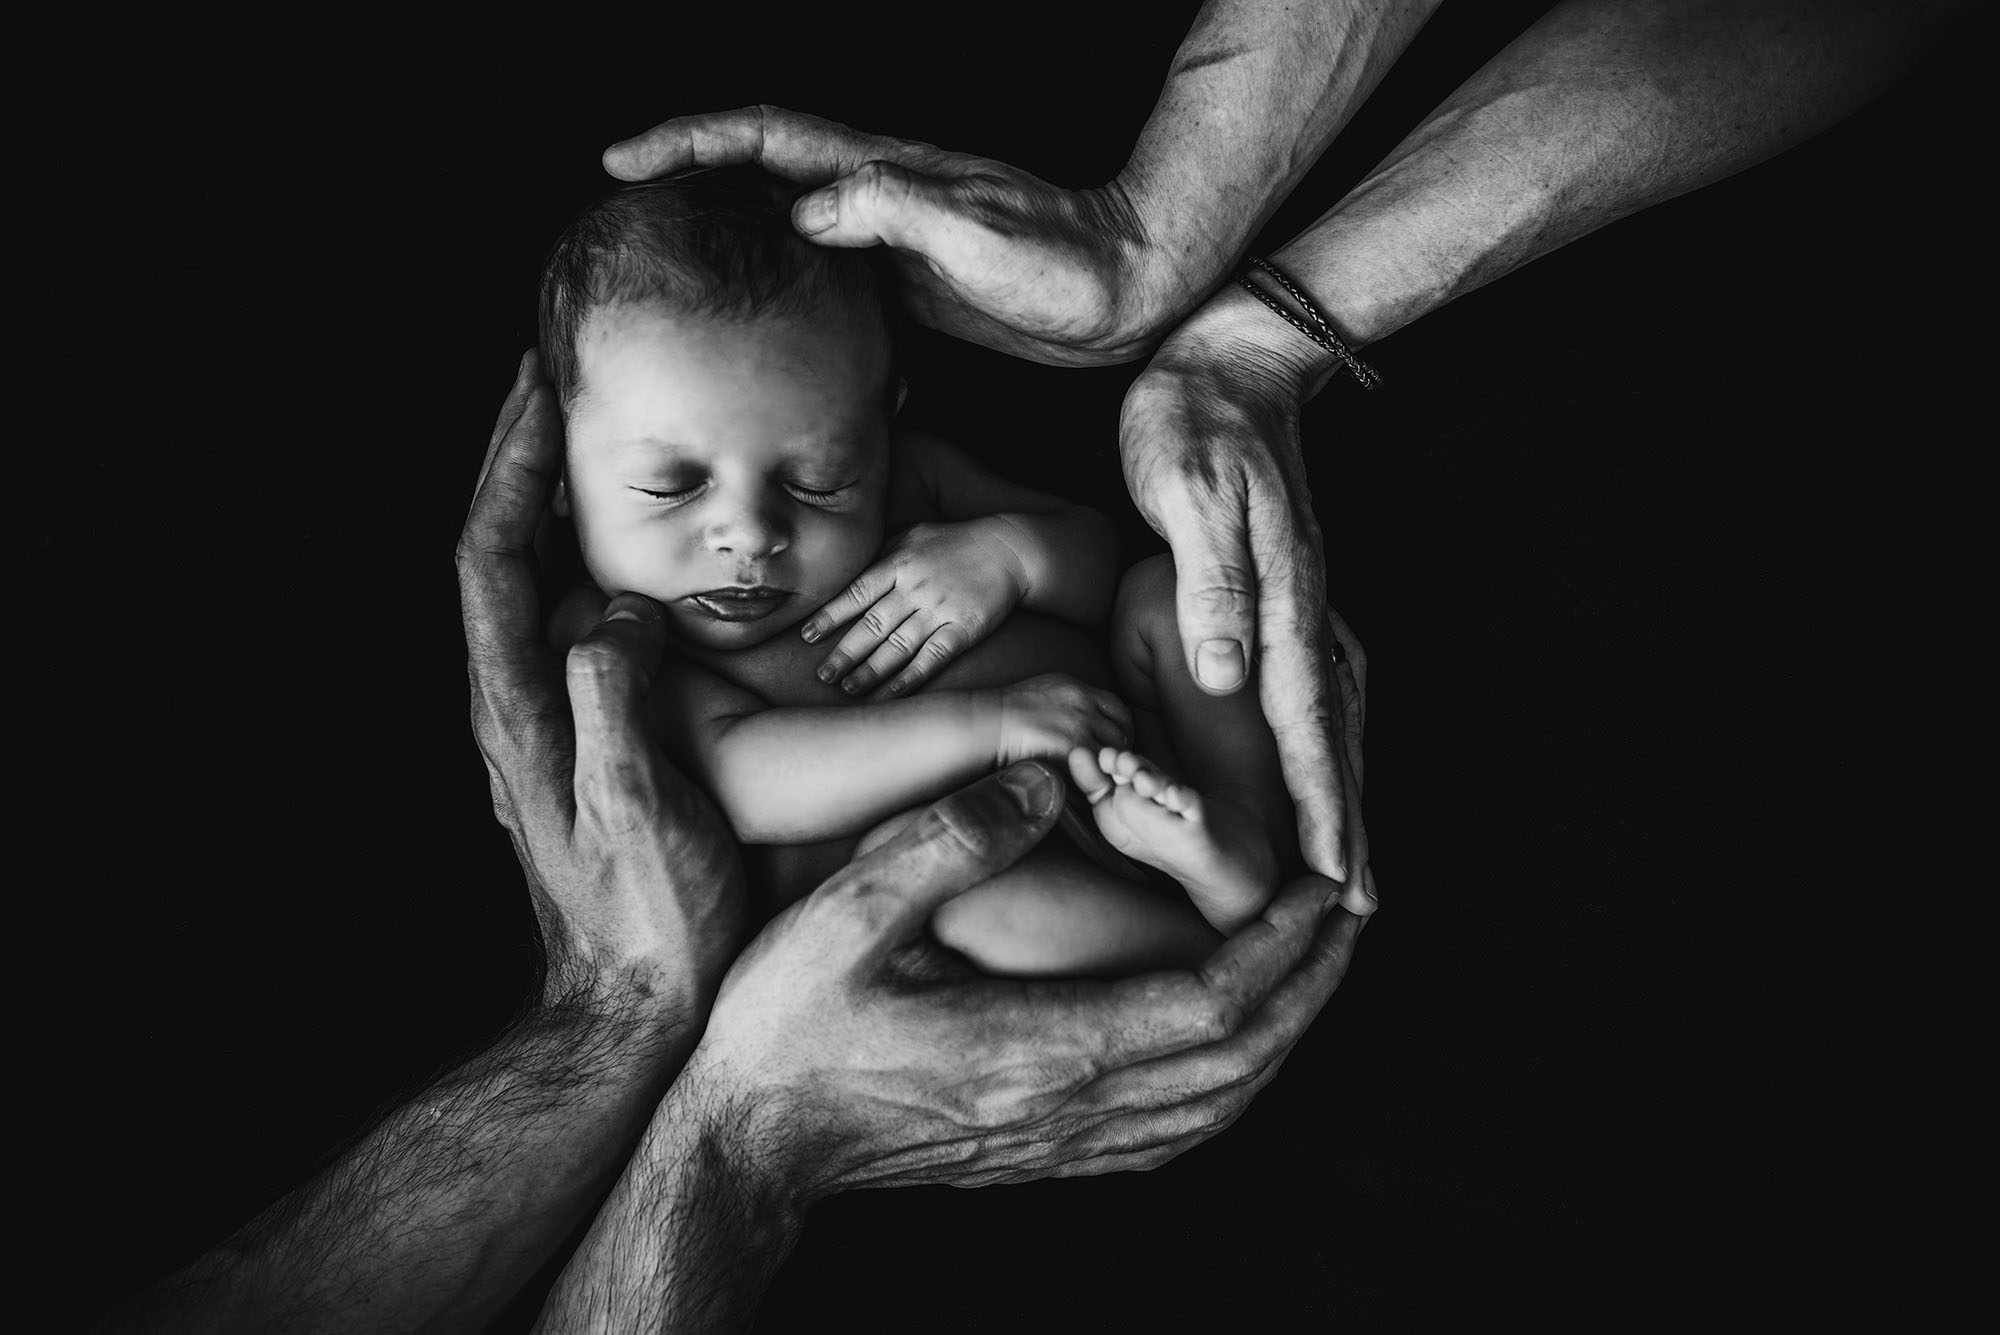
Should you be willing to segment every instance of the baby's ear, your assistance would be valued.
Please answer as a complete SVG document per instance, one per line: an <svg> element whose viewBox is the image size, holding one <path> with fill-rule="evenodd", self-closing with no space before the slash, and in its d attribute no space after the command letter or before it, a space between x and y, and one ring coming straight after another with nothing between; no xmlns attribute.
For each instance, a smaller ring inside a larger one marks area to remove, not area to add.
<svg viewBox="0 0 2000 1335"><path fill-rule="evenodd" d="M571 517L571 510L566 487L566 477L559 468L550 502L550 509L560 518L567 519Z"/></svg>

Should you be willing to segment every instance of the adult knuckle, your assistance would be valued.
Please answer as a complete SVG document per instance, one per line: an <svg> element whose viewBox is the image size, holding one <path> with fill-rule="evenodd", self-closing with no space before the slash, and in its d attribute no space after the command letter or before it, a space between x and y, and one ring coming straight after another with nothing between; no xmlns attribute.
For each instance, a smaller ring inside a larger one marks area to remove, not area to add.
<svg viewBox="0 0 2000 1335"><path fill-rule="evenodd" d="M598 689L622 672L624 665L621 652L614 644L604 640L585 639L578 642L569 649L565 659L565 673L572 690L583 689Z"/></svg>
<svg viewBox="0 0 2000 1335"><path fill-rule="evenodd" d="M1257 604L1254 579L1248 571L1232 565L1217 565L1204 571L1200 582L1188 592L1189 604L1198 616L1219 620L1241 618L1254 612Z"/></svg>
<svg viewBox="0 0 2000 1335"><path fill-rule="evenodd" d="M1233 1036L1242 1025L1245 1015L1242 1003L1234 998L1212 993L1197 1009L1190 1026L1200 1042L1212 1043L1223 1041Z"/></svg>
<svg viewBox="0 0 2000 1335"><path fill-rule="evenodd" d="M888 208L900 204L908 192L908 183L905 177L888 162L881 159L875 159L861 164L850 177L851 188L858 203L867 208Z"/></svg>

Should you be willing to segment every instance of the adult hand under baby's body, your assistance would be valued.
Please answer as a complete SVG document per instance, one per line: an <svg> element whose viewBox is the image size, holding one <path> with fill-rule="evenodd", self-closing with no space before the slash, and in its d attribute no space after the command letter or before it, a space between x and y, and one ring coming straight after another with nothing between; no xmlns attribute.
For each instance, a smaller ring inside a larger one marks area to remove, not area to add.
<svg viewBox="0 0 2000 1335"><path fill-rule="evenodd" d="M801 626L801 635L816 644L841 625L853 622L818 670L820 680L841 685L849 694L860 695L883 682L882 693L896 697L918 689L944 666L982 640L1020 603L1029 585L1026 567L1010 537L1011 523L1001 515L981 519L915 524L893 539L880 558Z"/></svg>
<svg viewBox="0 0 2000 1335"><path fill-rule="evenodd" d="M1022 763L947 798L872 848L765 928L729 972L701 1043L655 1120L655 1129L700 1140L690 1128L711 1128L722 1152L754 1165L753 1176L797 1206L845 1188L942 1182L967 1185L1153 1166L1213 1134L1240 1113L1344 972L1359 921L1335 907L1335 885L1315 876L1286 886L1260 919L1226 942L1199 970L1162 972L1113 982L999 980L976 975L929 944L924 926L938 906L1016 861L1048 832L1061 804L1062 783L1047 766Z"/></svg>

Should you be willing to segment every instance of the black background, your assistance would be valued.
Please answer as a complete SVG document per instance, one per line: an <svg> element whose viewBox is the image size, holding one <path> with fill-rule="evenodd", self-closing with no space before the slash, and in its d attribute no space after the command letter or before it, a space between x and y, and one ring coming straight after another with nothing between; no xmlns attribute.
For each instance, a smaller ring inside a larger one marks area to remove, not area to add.
<svg viewBox="0 0 2000 1335"><path fill-rule="evenodd" d="M1870 1204L1881 1108L1913 1073L1882 1038L1888 957L1930 930L1912 887L1957 885L1918 866L1958 814L1943 761L1973 740L1966 645L1990 599L1970 560L1988 376L1984 116L1975 65L1987 22L1861 115L1768 165L1600 232L1376 345L1384 391L1335 384L1307 410L1306 443L1337 602L1371 651L1368 819L1385 903L1341 991L1237 1127L1160 1172L992 1190L862 1193L823 1204L765 1306L764 1324L1008 1331L1262 1329L1539 1314L1630 1322L1686 1304L1775 1313L1846 1294L1915 1244ZM186 1261L299 1180L379 1109L486 1040L522 1000L532 964L531 917L469 733L451 553L492 419L533 330L533 278L549 238L601 186L600 147L674 113L769 101L1010 161L1067 185L1111 176L1143 122L1194 4L735 6L452 28L325 17L44 34L18 58L55 76L16 122L25 193L13 279L21 387L9 563L16 596L16 897L29 1286L74 1321ZM1112 511L1136 556L1157 548L1119 489L1114 423L1133 368L1054 371L929 336L910 351L911 413L1008 471ZM1261 239L1267 250L1311 220L1542 6L1446 6Z"/></svg>

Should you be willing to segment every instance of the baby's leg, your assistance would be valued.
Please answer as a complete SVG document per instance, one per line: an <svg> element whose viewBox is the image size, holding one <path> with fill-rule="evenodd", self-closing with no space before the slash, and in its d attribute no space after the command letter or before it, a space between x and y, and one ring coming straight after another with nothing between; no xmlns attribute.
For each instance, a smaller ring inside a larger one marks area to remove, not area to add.
<svg viewBox="0 0 2000 1335"><path fill-rule="evenodd" d="M1176 623L1172 559L1162 556L1140 563L1125 575L1113 615L1113 657L1122 696L1134 707L1141 743L1159 759L1108 748L1094 755L1079 748L1070 757L1071 776L1090 799L1101 831L1125 855L1163 871L1181 883L1206 919L1220 931L1231 932L1258 913L1275 890L1284 851L1295 845L1291 802L1284 786L1277 751L1252 681L1232 696L1216 697L1201 691L1187 669ZM1176 782L1163 763L1176 764L1190 783Z"/></svg>
<svg viewBox="0 0 2000 1335"><path fill-rule="evenodd" d="M1054 833L1020 862L939 907L931 919L932 935L988 974L1006 977L1121 977L1163 969L1196 967L1213 952L1221 938L1184 899L1113 875L1082 857ZM856 850L857 857L880 845L920 812L912 810L883 822L862 839Z"/></svg>

